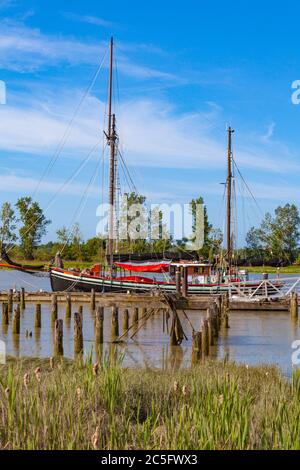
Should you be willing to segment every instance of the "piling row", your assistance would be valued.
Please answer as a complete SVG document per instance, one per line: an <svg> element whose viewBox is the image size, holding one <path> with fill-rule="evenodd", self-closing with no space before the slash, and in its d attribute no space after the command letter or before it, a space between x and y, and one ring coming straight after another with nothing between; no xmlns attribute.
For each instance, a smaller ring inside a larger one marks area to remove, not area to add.
<svg viewBox="0 0 300 470"><path fill-rule="evenodd" d="M229 300L224 297L219 300L221 301L213 302L207 310L206 317L201 320L201 330L198 332L193 330L192 341L192 362L194 363L209 356L212 352L212 347L215 345L218 338L221 327L229 328Z"/></svg>
<svg viewBox="0 0 300 470"><path fill-rule="evenodd" d="M221 327L229 328L229 298L225 296L212 301L201 323L201 331L193 330L192 341L192 353L195 360L209 356L212 352L212 348L216 343ZM51 293L51 321L54 345L54 355L63 355L64 351L63 344L63 333L64 321L68 328L73 315L74 321L74 355L79 355L83 353L83 307L77 304L76 312L72 313L73 306L71 293L64 293L65 305L65 320L58 319L58 294L61 302L61 293ZM129 309L125 308L121 317L122 334L120 338L119 309L115 304L111 309L111 331L110 340L114 342L127 335L130 329L135 335L150 317L155 310L143 307L132 307L130 316ZM7 301L2 303L2 324L4 329L12 321L12 332L15 336L20 334L21 313L26 307L26 294L23 287L17 296L11 288L7 293ZM96 306L96 293L93 289L89 296L90 309L94 314L94 338L96 347L104 343L104 306ZM34 326L37 331L42 328L42 310L41 303L37 303L35 307ZM177 285L182 289L182 293L186 295L186 288L185 284L187 280L186 273L183 273L182 284L179 270L177 276ZM169 332L167 319L169 315L170 308L163 308L163 330ZM297 315L294 305L297 304L297 297L294 293L291 297L291 315ZM172 337L170 337L171 344L179 344L181 332L176 328L176 341L172 341ZM185 336L183 332L182 338Z"/></svg>

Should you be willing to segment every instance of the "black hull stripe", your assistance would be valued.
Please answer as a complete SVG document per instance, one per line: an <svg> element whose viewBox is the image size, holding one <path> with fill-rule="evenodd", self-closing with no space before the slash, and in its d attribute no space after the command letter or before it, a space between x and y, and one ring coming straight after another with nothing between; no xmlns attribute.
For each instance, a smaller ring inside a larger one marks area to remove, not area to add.
<svg viewBox="0 0 300 470"><path fill-rule="evenodd" d="M111 292L109 291L119 292L131 290L140 291L149 291L154 288L157 284L144 284L127 281L125 282L114 280L96 279L80 277L65 273L52 271L50 275L52 291L72 290L90 292L92 288L97 292ZM212 293L223 293L229 290L229 286L223 285L225 286L217 286L213 287L207 286L189 286L187 291L191 294ZM158 283L157 286L161 289L165 291L175 292L176 288L175 284L170 284L172 285ZM249 292L253 292L257 288L259 284L253 284L248 286ZM270 286L268 288L268 295L278 292Z"/></svg>

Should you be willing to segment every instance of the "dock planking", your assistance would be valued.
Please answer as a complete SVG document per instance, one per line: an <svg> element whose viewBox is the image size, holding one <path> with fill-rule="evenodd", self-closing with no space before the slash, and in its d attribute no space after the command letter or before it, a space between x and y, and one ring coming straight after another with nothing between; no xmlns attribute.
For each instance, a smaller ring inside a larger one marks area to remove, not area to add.
<svg viewBox="0 0 300 470"><path fill-rule="evenodd" d="M117 306L123 308L132 307L145 308L143 307L161 308L165 308L165 301L159 294L139 293L92 293L92 299L90 293L78 292L56 292L55 294L51 292L22 292L21 302L38 303L42 303L53 302L54 295L58 303L68 304L71 300L71 303L89 303L94 309L96 305L102 307L112 307ZM289 311L289 303L287 299L278 299L276 300L263 300L259 301L243 300L231 300L229 306L230 310L246 311ZM222 298L222 295L213 294L215 295L188 295L176 300L176 308L190 310L206 310L212 303ZM20 302L20 292L11 293L11 289L9 292L5 291L0 292L0 301L6 302L11 299L15 303Z"/></svg>

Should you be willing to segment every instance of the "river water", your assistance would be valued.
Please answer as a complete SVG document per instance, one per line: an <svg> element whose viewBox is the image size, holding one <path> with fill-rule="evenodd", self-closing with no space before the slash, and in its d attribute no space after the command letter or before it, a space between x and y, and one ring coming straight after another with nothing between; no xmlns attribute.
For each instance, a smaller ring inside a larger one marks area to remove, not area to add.
<svg viewBox="0 0 300 470"><path fill-rule="evenodd" d="M291 321L289 312L254 312L236 311L230 313L230 329L221 332L217 345L213 347L213 357L220 359L226 357L237 362L251 365L266 364L274 364L279 366L285 375L290 376L292 369L292 342L300 339L300 330L299 323ZM184 340L181 346L170 347L167 331L163 331L162 316L158 315L151 317L135 337L134 341L127 338L125 342L118 346L110 344L110 313L107 309L104 316L104 343L101 353L105 355L116 351L124 354L123 362L125 366L140 366L164 369L168 368L189 367L191 363L191 328L182 314L181 319L188 341ZM8 328L1 326L0 333L0 340L5 341L7 354L17 356L50 357L53 353L53 331L50 319L50 304L42 304L42 329L34 330L34 305L28 303L21 317L21 335L12 335L11 328L11 322ZM25 287L27 291L51 291L49 279L12 271L0 271L0 290ZM92 352L95 357L93 340L94 336L94 317L88 306L84 306L83 319L84 348L86 354ZM59 310L59 318L64 319L64 356L73 358L73 323L72 319L68 322L65 318L65 309L62 305ZM187 313L195 329L199 331L201 319L206 312L188 311ZM120 328L122 325L122 310L120 310ZM74 303L73 312L78 307Z"/></svg>

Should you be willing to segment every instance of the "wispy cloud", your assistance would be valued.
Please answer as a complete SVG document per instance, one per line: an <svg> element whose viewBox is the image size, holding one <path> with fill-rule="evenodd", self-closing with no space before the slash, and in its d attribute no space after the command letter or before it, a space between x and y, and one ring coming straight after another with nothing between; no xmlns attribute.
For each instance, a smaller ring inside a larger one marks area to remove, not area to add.
<svg viewBox="0 0 300 470"><path fill-rule="evenodd" d="M223 166L226 153L226 139L225 126L221 124L224 119L221 108L210 106L201 112L180 114L167 100L136 99L136 100L120 102L117 115L117 122L121 140L125 153L130 164L136 167L199 169L217 169ZM67 125L81 96L81 91L74 89L66 90L47 90L44 85L42 92L36 96L22 94L13 96L11 100L14 104L7 105L0 108L0 150L37 155L48 155L54 152L64 133ZM93 96L89 96L77 117L64 147L63 155L81 156L92 148L99 139L99 117L104 115L105 104ZM300 172L300 165L285 156L285 165L282 166L282 151L268 153L263 145L259 147L248 142L246 149L243 145L243 139L239 138L235 150L235 159L241 167L275 173L296 172ZM224 129L224 136L217 132L221 125Z"/></svg>
<svg viewBox="0 0 300 470"><path fill-rule="evenodd" d="M103 27L107 28L111 28L115 27L115 24L102 18L89 15L81 15L70 12L64 12L62 13L64 17L71 20L94 25Z"/></svg>
<svg viewBox="0 0 300 470"><path fill-rule="evenodd" d="M72 37L49 35L43 34L39 29L27 27L22 23L5 19L0 24L0 67L3 69L12 70L20 72L34 72L41 69L64 64L73 66L84 65L98 65L108 46L106 41L93 42L89 40L78 40ZM173 74L141 64L129 57L129 50L139 50L141 45L133 45L117 44L119 49L118 66L120 73L141 79L149 79L154 78L166 81L176 81L179 85L183 80Z"/></svg>
<svg viewBox="0 0 300 470"><path fill-rule="evenodd" d="M24 194L24 193L31 194L33 190L39 184L39 179L31 177L18 175L14 174L7 174L1 176L1 182L0 191L5 193L10 192ZM39 188L39 193L52 194L66 195L77 196L82 196L86 188L84 185L72 182L74 183L64 187L62 191L61 189L65 181L58 181L44 180L42 185ZM95 197L99 197L99 188L91 187L88 192L89 196Z"/></svg>
<svg viewBox="0 0 300 470"><path fill-rule="evenodd" d="M0 9L4 9L15 6L17 4L16 0L0 0Z"/></svg>
<svg viewBox="0 0 300 470"><path fill-rule="evenodd" d="M265 143L269 143L274 133L275 126L276 126L275 122L271 122L267 127L267 130L265 134L261 136L261 141Z"/></svg>

